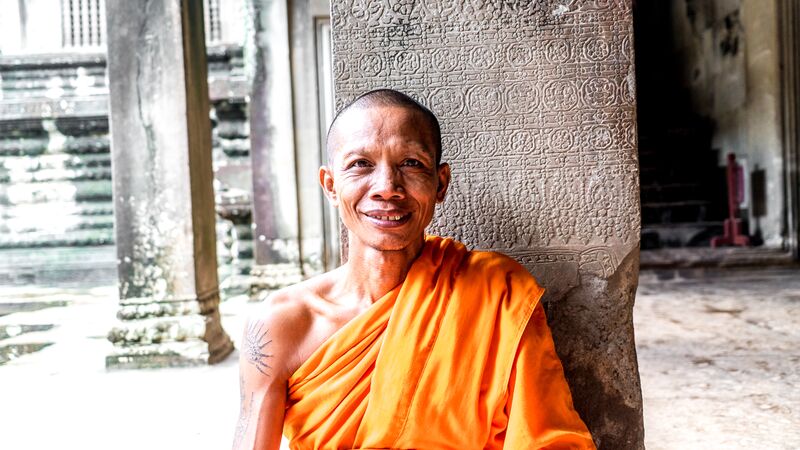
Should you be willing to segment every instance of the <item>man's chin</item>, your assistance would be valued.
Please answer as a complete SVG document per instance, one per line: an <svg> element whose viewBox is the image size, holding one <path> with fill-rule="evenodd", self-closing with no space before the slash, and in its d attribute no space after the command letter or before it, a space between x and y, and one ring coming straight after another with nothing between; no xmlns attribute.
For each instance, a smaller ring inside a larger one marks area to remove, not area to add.
<svg viewBox="0 0 800 450"><path fill-rule="evenodd" d="M358 239L372 249L380 251L401 251L413 246L423 240L424 234L419 234L418 236L398 235L394 235L390 233L373 233L375 234ZM351 236L353 234L351 230Z"/></svg>
<svg viewBox="0 0 800 450"><path fill-rule="evenodd" d="M399 251L407 248L414 243L409 239L384 238L382 239L378 239L370 242L370 247L377 250L382 251Z"/></svg>

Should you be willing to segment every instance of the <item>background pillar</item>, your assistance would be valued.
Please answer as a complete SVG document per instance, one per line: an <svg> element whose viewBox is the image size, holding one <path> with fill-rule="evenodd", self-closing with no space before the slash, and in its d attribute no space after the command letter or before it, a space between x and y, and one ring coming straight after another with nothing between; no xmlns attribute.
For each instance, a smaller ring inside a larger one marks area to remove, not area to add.
<svg viewBox="0 0 800 450"><path fill-rule="evenodd" d="M202 2L189 0L130 1L109 0L107 6L108 52L108 76L110 87L110 119L112 142L112 161L120 295L119 324L108 334L115 347L105 362L110 368L151 367L202 364L220 361L232 351L232 343L221 326L218 308L219 296L216 259L214 201L207 74Z"/></svg>
<svg viewBox="0 0 800 450"><path fill-rule="evenodd" d="M302 270L300 260L299 222L297 199L292 91L288 9L286 0L247 0L252 31L247 47L249 76L251 83L249 110L253 189L254 254L255 263L251 273L253 280L251 292L255 294L262 289L276 289L302 280Z"/></svg>
<svg viewBox="0 0 800 450"><path fill-rule="evenodd" d="M600 449L643 449L642 403L632 324L632 308L637 285L640 225L631 3L626 0L453 1L425 0L414 2L393 1L333 0L332 9L335 92L338 109L358 95L373 88L388 87L403 90L431 108L442 122L444 160L451 164L454 182L429 231L458 239L475 248L498 250L519 259L548 290L544 303L577 407Z"/></svg>

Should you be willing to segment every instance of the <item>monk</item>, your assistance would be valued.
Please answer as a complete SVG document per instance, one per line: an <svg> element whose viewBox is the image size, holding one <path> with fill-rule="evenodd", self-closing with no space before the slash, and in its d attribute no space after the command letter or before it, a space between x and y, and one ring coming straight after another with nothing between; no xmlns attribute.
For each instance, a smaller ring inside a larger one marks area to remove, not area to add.
<svg viewBox="0 0 800 450"><path fill-rule="evenodd" d="M425 234L437 204L444 201L451 176L450 166L443 164L439 123L433 113L406 95L389 89L365 93L341 111L330 128L327 141L328 165L320 168L319 179L324 193L338 210L349 237L347 262L334 270L273 293L247 323L240 356L241 410L234 441L234 449L278 449L284 434L292 449L366 449L389 448L416 449L594 449L590 434L574 409L541 303L543 290L526 270L507 256L491 252L471 251L455 240Z"/></svg>

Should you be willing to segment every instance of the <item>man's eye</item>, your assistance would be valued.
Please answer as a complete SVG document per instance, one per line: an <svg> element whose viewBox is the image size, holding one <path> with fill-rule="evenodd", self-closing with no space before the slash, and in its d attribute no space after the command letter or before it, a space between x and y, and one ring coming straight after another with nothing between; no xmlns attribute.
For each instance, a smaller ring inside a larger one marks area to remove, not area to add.
<svg viewBox="0 0 800 450"><path fill-rule="evenodd" d="M370 167L370 163L366 160L360 159L362 160L357 160L351 163L349 167L356 167L361 168Z"/></svg>
<svg viewBox="0 0 800 450"><path fill-rule="evenodd" d="M419 160L413 159L409 159L404 161L403 165L413 167L421 167L423 166L421 162Z"/></svg>

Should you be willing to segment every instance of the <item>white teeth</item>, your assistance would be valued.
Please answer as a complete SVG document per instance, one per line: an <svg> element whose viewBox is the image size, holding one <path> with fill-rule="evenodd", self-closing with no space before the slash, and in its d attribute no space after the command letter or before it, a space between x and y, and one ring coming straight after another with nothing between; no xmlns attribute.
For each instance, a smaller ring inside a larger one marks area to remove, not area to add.
<svg viewBox="0 0 800 450"><path fill-rule="evenodd" d="M403 216L370 216L379 220L388 221L397 221L401 220Z"/></svg>

